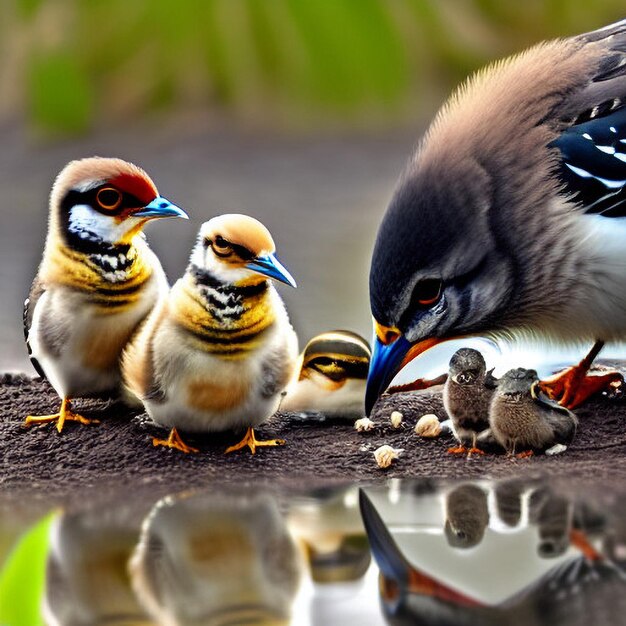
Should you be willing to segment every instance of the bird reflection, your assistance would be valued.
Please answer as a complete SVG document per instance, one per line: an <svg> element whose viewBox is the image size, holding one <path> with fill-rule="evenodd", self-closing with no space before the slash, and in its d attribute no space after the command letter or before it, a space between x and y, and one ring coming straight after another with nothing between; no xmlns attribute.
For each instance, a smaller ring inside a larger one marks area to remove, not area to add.
<svg viewBox="0 0 626 626"><path fill-rule="evenodd" d="M444 529L449 545L460 548L470 548L480 543L483 537L489 522L489 514L486 491L474 484L464 484L449 492L446 499L446 519Z"/></svg>
<svg viewBox="0 0 626 626"><path fill-rule="evenodd" d="M317 583L330 583L356 581L362 578L367 570L371 560L369 546L358 507L358 491L356 487L335 487L317 491L291 501L288 517L289 528L302 545L313 581Z"/></svg>
<svg viewBox="0 0 626 626"><path fill-rule="evenodd" d="M537 534L531 534L542 548L538 550L539 555L554 558L561 555L553 567L537 575L535 580L509 592L501 601L487 602L479 594L456 581L449 584L443 575L436 575L411 563L400 549L368 496L361 490L359 499L363 519L372 551L380 571L379 590L382 610L388 623L401 625L416 624L439 626L451 625L522 626L602 624L608 626L623 624L623 616L626 609L626 562L609 558L596 550L582 528L576 528L574 512L578 505L554 494L537 511ZM445 525L449 524L451 508L456 510L456 517L467 515L472 521L468 528L478 528L470 542L477 546L476 536L483 534L489 523L485 523L484 485L471 491L469 482L448 493L446 509L448 515ZM456 558L475 558L477 575L487 583L503 576L513 557L500 549L495 561L492 554L488 568L471 551ZM515 482L521 509L527 506L538 485L530 485L530 491ZM598 536L606 532L601 519L594 528ZM519 515L519 521L530 520L533 516L528 510ZM502 537L511 538L512 554L516 535L509 530ZM419 554L412 554L412 560L419 561ZM545 506L551 498L555 505ZM441 559L448 558L443 553L443 543Z"/></svg>
<svg viewBox="0 0 626 626"><path fill-rule="evenodd" d="M141 514L126 506L99 507L83 511L63 514L52 524L50 540L51 548L47 559L45 594L43 606L43 615L47 626L149 626L155 623L149 619L133 593L127 569L127 562L138 539L141 522Z"/></svg>
<svg viewBox="0 0 626 626"><path fill-rule="evenodd" d="M148 612L158 624L169 626L187 626L239 624L287 624L290 620L292 604L298 588L300 569L297 550L287 530L274 499L268 494L229 495L213 492L164 498L159 501L144 522L139 543L131 560L130 569L135 590Z"/></svg>

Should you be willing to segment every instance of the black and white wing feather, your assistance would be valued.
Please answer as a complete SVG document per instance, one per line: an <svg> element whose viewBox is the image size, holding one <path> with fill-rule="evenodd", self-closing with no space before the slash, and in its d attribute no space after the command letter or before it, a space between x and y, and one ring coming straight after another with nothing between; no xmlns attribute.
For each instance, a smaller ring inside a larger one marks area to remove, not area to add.
<svg viewBox="0 0 626 626"><path fill-rule="evenodd" d="M558 174L563 182L567 193L578 202L586 213L598 214L608 218L626 217L626 19L611 26L578 37L582 45L599 45L606 48L595 74L585 88L567 98L558 115L561 120L569 119L569 125L551 145L559 149L562 157Z"/></svg>
<svg viewBox="0 0 626 626"><path fill-rule="evenodd" d="M23 324L24 336L30 360L38 375L45 379L45 374L37 359L32 356L32 351L29 339L29 334L31 329L34 311L37 303L45 291L41 281L36 277L33 282L31 288L28 298L24 301L23 316Z"/></svg>

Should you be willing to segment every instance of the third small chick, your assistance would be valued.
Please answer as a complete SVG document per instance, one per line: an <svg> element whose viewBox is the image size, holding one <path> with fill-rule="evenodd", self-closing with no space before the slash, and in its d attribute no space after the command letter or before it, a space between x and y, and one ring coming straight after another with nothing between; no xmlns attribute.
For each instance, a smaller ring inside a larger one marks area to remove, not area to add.
<svg viewBox="0 0 626 626"><path fill-rule="evenodd" d="M476 447L477 436L489 427L489 407L498 381L492 376L492 370L487 371L484 359L480 352L471 348L461 348L452 356L449 366L449 374L444 387L443 396L444 407L451 420L454 434L461 447L449 449L450 453L462 453L467 451L467 446L471 446L470 452L483 452Z"/></svg>
<svg viewBox="0 0 626 626"><path fill-rule="evenodd" d="M568 409L551 400L539 390L537 371L518 368L509 371L500 378L490 409L490 425L492 437L508 452L522 451L535 452L544 451L559 443L567 446L575 435L578 421L575 415Z"/></svg>
<svg viewBox="0 0 626 626"><path fill-rule="evenodd" d="M286 395L281 405L280 410L309 413L320 413L334 417L352 418L364 415L365 388L371 353L368 342L357 334L349 331L338 330L323 333L310 340L301 354L299 360L300 365L287 390Z"/></svg>

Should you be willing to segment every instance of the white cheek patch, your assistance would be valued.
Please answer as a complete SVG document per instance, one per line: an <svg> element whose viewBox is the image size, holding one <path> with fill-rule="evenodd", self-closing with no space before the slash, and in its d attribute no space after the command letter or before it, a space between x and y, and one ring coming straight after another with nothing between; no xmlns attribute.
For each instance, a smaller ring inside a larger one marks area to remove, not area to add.
<svg viewBox="0 0 626 626"><path fill-rule="evenodd" d="M138 224L141 220L137 218L130 217L118 223L114 217L105 215L98 212L88 205L75 205L70 210L68 230L80 238L87 240L98 240L113 244L120 241L126 233Z"/></svg>

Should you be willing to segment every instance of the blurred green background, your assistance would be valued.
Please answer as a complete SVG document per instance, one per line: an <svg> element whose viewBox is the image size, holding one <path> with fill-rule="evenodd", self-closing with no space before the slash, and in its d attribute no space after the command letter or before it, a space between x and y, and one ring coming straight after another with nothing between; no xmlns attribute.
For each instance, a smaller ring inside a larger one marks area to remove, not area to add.
<svg viewBox="0 0 626 626"><path fill-rule="evenodd" d="M446 91L477 66L541 39L586 31L624 16L624 0L527 0L523 2L496 0L175 0L2 0L0 19L0 80L2 120L25 119L31 128L47 133L65 135L147 116L201 111L251 123L289 128L317 128L328 123L362 127L397 125L428 114Z"/></svg>
<svg viewBox="0 0 626 626"><path fill-rule="evenodd" d="M200 223L225 211L247 212L267 224L277 243L277 253L298 281L298 290L281 289L302 345L314 334L334 328L349 328L368 337L372 333L366 281L375 233L397 178L425 126L452 89L475 68L549 37L575 35L625 17L625 0L542 0L145 0L0 0L0 301L0 370L31 370L26 354L21 325L23 302L41 255L47 220L47 197L54 177L70 159L94 155L124 157L146 168L163 194L190 212L192 222L172 221L148 226L147 235L172 282L182 274Z"/></svg>

